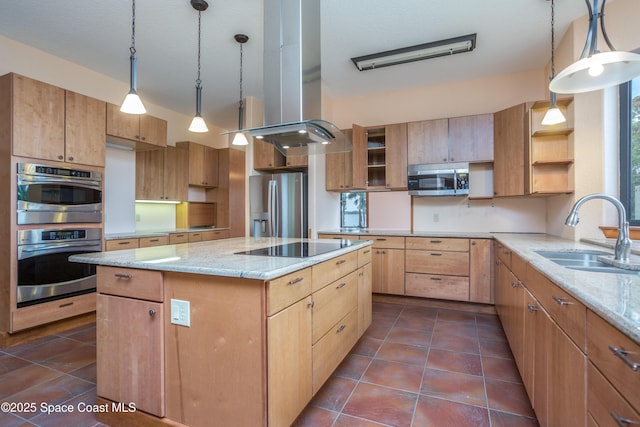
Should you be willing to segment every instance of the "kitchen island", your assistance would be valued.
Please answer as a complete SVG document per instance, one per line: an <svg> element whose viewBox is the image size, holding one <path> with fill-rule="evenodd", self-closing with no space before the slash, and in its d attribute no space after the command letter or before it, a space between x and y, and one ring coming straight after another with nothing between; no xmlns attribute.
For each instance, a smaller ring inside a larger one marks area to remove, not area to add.
<svg viewBox="0 0 640 427"><path fill-rule="evenodd" d="M289 426L335 369L371 323L371 241L235 238L231 239L72 256L71 261L97 264L97 384L98 404L106 409L97 415L102 422L112 425L186 425L194 427L216 425Z"/></svg>

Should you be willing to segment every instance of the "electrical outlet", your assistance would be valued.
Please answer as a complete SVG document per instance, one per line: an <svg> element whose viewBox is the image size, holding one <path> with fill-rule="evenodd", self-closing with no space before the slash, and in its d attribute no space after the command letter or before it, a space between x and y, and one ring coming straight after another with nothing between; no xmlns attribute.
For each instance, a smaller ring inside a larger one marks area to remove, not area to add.
<svg viewBox="0 0 640 427"><path fill-rule="evenodd" d="M439 222L439 213L434 213L433 216L433 222Z"/></svg>
<svg viewBox="0 0 640 427"><path fill-rule="evenodd" d="M185 326L190 328L190 302L188 301L173 299L171 299L171 323L173 324Z"/></svg>

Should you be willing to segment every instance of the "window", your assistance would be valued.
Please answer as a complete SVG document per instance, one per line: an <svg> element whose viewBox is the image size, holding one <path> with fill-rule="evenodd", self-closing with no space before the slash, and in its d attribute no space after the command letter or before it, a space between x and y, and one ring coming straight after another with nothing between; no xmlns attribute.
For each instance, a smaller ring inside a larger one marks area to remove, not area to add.
<svg viewBox="0 0 640 427"><path fill-rule="evenodd" d="M620 169L620 198L626 209L630 225L640 225L640 76L633 80L620 86L620 158L621 162Z"/></svg>
<svg viewBox="0 0 640 427"><path fill-rule="evenodd" d="M367 200L366 196L367 192L353 192L351 193L341 193L340 200L340 212L341 228L367 228L366 202Z"/></svg>

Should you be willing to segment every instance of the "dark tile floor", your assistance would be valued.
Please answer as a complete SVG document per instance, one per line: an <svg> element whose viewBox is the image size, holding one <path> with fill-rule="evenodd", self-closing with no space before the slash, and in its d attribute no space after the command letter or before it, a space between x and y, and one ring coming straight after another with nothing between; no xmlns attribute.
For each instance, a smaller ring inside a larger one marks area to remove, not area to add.
<svg viewBox="0 0 640 427"><path fill-rule="evenodd" d="M538 426L535 419L497 317L489 315L380 303L374 303L373 324L301 415L294 425L320 427L398 426L475 427ZM0 350L0 404L7 402L13 405L12 411L0 410L0 427L55 426L104 426L96 421L94 413L78 411L95 402L95 325L88 325L12 348ZM44 413L41 401L58 409L65 405L74 408L73 412ZM17 407L21 403L35 403L35 407Z"/></svg>

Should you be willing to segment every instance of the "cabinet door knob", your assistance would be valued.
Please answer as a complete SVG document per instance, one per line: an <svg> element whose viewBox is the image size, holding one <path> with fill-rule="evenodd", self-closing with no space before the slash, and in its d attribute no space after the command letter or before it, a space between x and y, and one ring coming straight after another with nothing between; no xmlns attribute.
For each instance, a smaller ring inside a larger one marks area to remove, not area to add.
<svg viewBox="0 0 640 427"><path fill-rule="evenodd" d="M74 157L72 156L70 156L68 160L70 161L74 161Z"/></svg>
<svg viewBox="0 0 640 427"><path fill-rule="evenodd" d="M62 155L58 155L57 157L59 160L63 160L64 157Z"/></svg>
<svg viewBox="0 0 640 427"><path fill-rule="evenodd" d="M149 316L154 317L156 313L156 311L152 309L150 309L148 313L149 313Z"/></svg>
<svg viewBox="0 0 640 427"><path fill-rule="evenodd" d="M539 310L538 307L530 303L527 303L528 310L533 313L534 312Z"/></svg>

